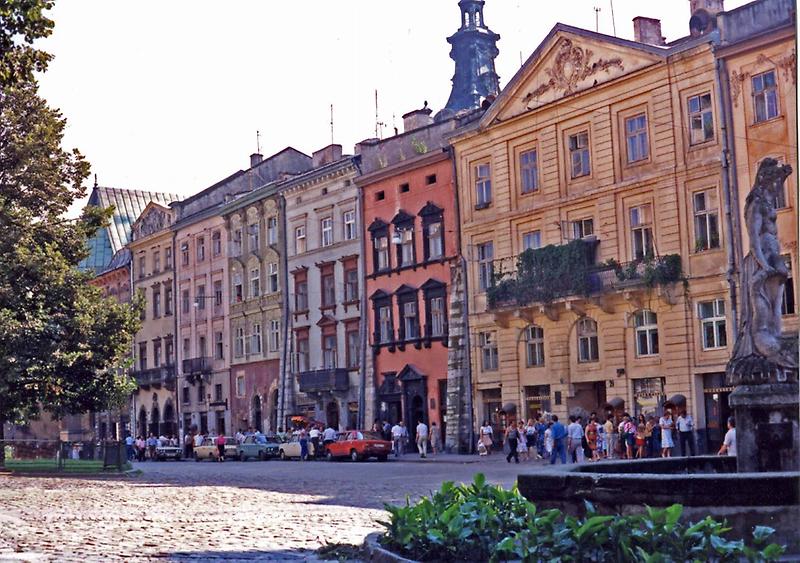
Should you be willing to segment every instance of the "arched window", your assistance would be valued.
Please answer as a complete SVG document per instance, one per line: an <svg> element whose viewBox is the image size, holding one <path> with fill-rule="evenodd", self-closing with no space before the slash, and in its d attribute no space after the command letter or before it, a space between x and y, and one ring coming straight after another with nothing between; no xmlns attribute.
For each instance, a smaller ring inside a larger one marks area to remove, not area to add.
<svg viewBox="0 0 800 563"><path fill-rule="evenodd" d="M543 328L535 325L528 326L525 333L526 345L526 367L543 366L545 362L544 343L544 335Z"/></svg>
<svg viewBox="0 0 800 563"><path fill-rule="evenodd" d="M638 357L657 355L659 351L657 316L655 313L649 310L643 310L636 312L634 318L636 341L636 353Z"/></svg>
<svg viewBox="0 0 800 563"><path fill-rule="evenodd" d="M592 318L583 318L578 321L577 327L578 345L578 362L595 362L599 360L598 335L597 324Z"/></svg>

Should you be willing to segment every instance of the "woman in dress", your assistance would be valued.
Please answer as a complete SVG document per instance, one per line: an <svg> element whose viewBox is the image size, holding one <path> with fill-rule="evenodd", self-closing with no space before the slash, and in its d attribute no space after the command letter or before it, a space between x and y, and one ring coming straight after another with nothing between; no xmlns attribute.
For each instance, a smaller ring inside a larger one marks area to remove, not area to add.
<svg viewBox="0 0 800 563"><path fill-rule="evenodd" d="M552 456L553 452L554 443L552 435L552 422L548 422L546 429L544 433L544 439L545 459L549 460Z"/></svg>
<svg viewBox="0 0 800 563"><path fill-rule="evenodd" d="M661 441L662 457L666 458L671 456L671 450L674 446L672 432L674 425L671 411L667 410L664 415L659 419L659 424L661 431Z"/></svg>
<svg viewBox="0 0 800 563"><path fill-rule="evenodd" d="M526 450L529 459L536 459L539 457L536 449L536 428L533 419L529 419L524 429Z"/></svg>
<svg viewBox="0 0 800 563"><path fill-rule="evenodd" d="M432 455L436 456L436 455L441 449L441 437L439 428L434 420L431 424L430 435L430 439L432 451Z"/></svg>
<svg viewBox="0 0 800 563"><path fill-rule="evenodd" d="M519 438L518 437L517 451L519 456L525 460L529 459L525 425L523 421L519 421L517 426Z"/></svg>
<svg viewBox="0 0 800 563"><path fill-rule="evenodd" d="M480 439L486 449L487 455L491 455L491 450L493 443L493 430L491 426L487 420L484 420L483 424L480 429Z"/></svg>
<svg viewBox="0 0 800 563"><path fill-rule="evenodd" d="M592 414L588 423L584 431L585 438L589 449L591 452L591 461L599 461L598 448L598 427L596 419L596 415Z"/></svg>

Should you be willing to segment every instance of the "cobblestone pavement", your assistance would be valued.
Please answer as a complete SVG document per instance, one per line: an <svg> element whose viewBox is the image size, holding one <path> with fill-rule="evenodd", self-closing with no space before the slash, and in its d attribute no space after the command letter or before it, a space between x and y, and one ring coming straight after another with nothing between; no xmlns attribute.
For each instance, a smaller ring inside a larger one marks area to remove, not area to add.
<svg viewBox="0 0 800 563"><path fill-rule="evenodd" d="M313 560L313 551L328 542L360 544L368 533L382 528L376 521L384 517L383 502L400 503L436 489L444 480L470 481L475 473L484 472L490 481L511 487L520 471L536 471L541 461L509 466L499 455L488 458L449 456L435 460L408 460L377 463L273 461L263 462L148 462L135 465L144 472L137 477L105 479L0 476L0 561L15 560L66 561L146 560Z"/></svg>

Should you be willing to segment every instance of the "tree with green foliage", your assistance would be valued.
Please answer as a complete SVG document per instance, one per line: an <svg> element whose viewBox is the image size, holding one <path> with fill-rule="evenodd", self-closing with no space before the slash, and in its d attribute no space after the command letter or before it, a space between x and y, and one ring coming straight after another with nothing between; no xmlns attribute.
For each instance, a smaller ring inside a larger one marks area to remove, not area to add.
<svg viewBox="0 0 800 563"><path fill-rule="evenodd" d="M64 217L73 201L86 195L83 185L90 167L78 150L64 151L61 146L66 120L39 97L34 72L44 71L51 56L36 49L33 42L50 34L54 23L43 15L54 3L46 0L4 0L0 5L0 439L2 445L4 424L34 418L46 411L56 417L102 410L121 404L133 388L128 377L118 368L125 363L132 336L138 328L138 310L103 297L99 289L88 284L90 276L76 267L87 254L87 240L110 219L111 209L88 208L77 220ZM0 467L4 459L4 448L0 447Z"/></svg>

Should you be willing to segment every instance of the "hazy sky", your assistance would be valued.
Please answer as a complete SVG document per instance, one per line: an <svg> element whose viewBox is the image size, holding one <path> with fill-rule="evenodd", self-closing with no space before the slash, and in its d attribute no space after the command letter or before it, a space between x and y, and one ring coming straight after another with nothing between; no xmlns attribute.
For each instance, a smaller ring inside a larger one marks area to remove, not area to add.
<svg viewBox="0 0 800 563"><path fill-rule="evenodd" d="M393 123L402 130L402 113L421 107L425 99L436 112L448 99L454 67L446 40L459 26L458 0L338 0L227 0L58 0L51 14L56 23L54 34L41 45L56 56L41 81L43 95L69 119L65 146L79 148L89 159L101 185L175 192L188 196L249 165L249 155L256 151L256 130L261 131L261 152L268 156L290 145L308 154L330 143L330 105L334 104L334 139L349 153L356 142L375 135L375 89L379 91L379 121L386 123L383 136L391 136ZM520 66L557 22L595 30L595 7L599 7L599 30L612 35L611 0L486 0L485 19L490 28L501 35L497 70L504 86ZM688 34L689 0L614 0L617 36L633 39L632 18L638 15L660 18L668 41ZM745 4L745 0L726 0L727 10Z"/></svg>

